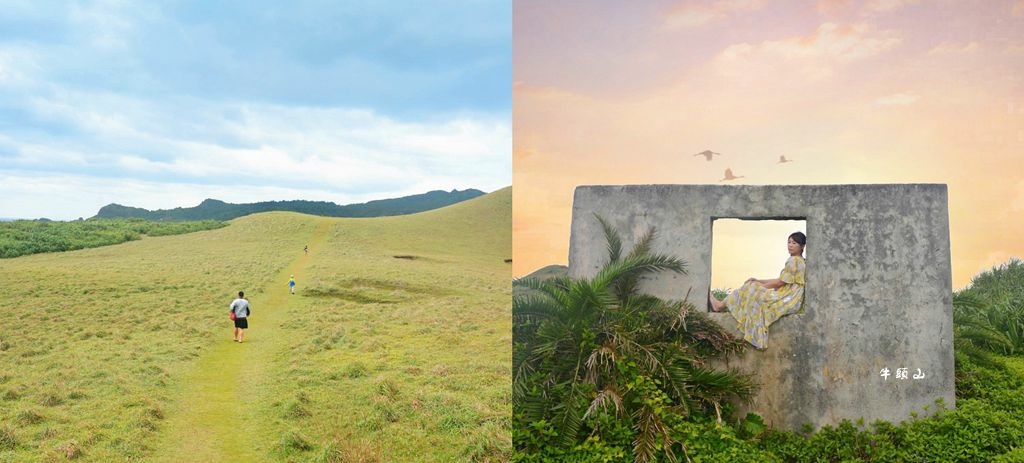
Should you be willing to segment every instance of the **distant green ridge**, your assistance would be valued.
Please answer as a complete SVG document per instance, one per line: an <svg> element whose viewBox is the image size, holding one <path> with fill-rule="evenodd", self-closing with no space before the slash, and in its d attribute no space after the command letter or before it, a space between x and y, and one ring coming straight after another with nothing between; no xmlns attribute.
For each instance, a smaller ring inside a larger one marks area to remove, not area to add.
<svg viewBox="0 0 1024 463"><path fill-rule="evenodd" d="M275 211L288 211L314 215L334 217L374 217L404 215L427 211L447 206L484 195L482 191L474 189L445 191L437 190L421 194L392 199L377 200L364 203L345 205L341 206L331 202L302 200L274 201L240 204L234 204L208 198L195 207L151 211L146 209L113 204L102 207L94 218L140 218L150 220L179 221L212 220L224 221L256 213Z"/></svg>

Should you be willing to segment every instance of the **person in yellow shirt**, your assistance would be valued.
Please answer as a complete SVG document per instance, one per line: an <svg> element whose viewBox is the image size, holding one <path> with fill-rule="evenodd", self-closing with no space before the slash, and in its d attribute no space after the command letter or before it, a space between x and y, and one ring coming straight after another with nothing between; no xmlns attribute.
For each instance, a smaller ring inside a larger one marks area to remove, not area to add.
<svg viewBox="0 0 1024 463"><path fill-rule="evenodd" d="M737 325L745 340L761 350L767 348L768 326L783 316L797 312L801 308L804 292L805 261L803 255L807 237L799 231L788 236L787 247L790 256L777 279L762 280L750 278L738 289L732 292L721 302L710 295L709 300L714 312L729 311L737 321Z"/></svg>

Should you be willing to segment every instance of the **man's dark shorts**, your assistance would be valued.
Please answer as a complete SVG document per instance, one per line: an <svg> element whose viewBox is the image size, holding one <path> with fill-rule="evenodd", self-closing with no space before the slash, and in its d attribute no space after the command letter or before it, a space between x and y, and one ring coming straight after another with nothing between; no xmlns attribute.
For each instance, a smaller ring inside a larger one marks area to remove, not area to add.
<svg viewBox="0 0 1024 463"><path fill-rule="evenodd" d="M235 327L238 328L247 329L248 327L247 318L242 317L244 318L236 318L234 321Z"/></svg>

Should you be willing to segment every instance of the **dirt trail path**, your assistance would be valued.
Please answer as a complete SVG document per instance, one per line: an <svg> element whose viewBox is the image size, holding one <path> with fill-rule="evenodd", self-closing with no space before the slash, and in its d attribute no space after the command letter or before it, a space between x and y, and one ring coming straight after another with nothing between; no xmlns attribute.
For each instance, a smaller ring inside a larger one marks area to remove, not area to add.
<svg viewBox="0 0 1024 463"><path fill-rule="evenodd" d="M231 342L226 301L224 308L223 342L214 346L199 360L195 369L183 378L183 390L180 397L180 408L169 410L166 425L152 462L247 462L266 461L271 447L277 443L280 436L266 434L266 427L258 417L260 406L264 405L262 387L273 381L268 372L274 353L283 350L285 343L280 325L286 320L291 296L287 284L290 274L303 275L313 255L325 240L331 225L331 219L319 219L308 244L314 253L303 254L277 275L267 288L252 291L253 318L243 344Z"/></svg>

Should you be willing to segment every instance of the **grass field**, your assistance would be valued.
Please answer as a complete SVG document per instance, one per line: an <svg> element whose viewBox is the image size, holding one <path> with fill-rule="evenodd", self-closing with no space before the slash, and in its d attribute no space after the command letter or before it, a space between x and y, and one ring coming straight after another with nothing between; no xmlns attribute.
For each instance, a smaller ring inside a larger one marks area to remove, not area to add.
<svg viewBox="0 0 1024 463"><path fill-rule="evenodd" d="M464 203L417 215L370 219L334 219L287 213L268 213L236 219L226 228L185 235L144 239L115 246L0 260L0 462L67 461L504 461L510 459L510 322L511 189L505 189ZM254 308L246 344L233 343L226 307L239 289L245 290ZM298 294L288 295L287 279L294 273Z"/></svg>

